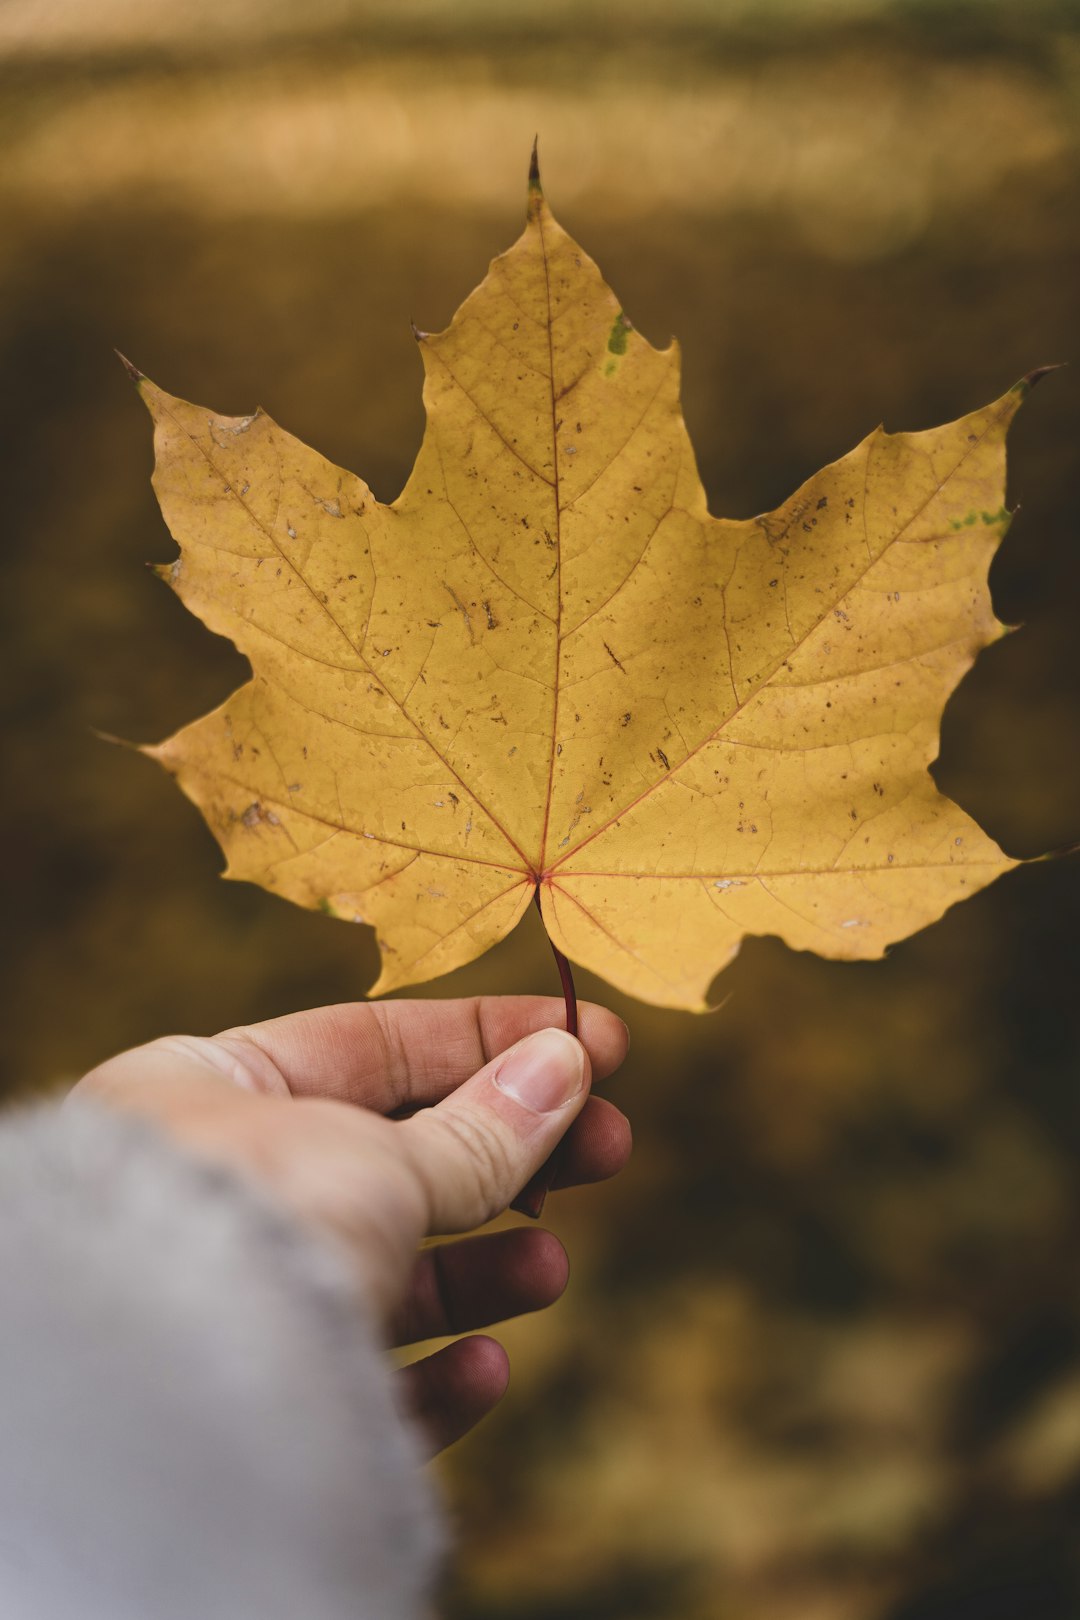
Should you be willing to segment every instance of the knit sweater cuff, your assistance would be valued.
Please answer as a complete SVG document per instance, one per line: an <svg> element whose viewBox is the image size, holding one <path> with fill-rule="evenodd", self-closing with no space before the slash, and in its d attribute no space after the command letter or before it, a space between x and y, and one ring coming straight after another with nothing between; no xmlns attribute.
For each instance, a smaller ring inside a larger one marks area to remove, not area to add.
<svg viewBox="0 0 1080 1620"><path fill-rule="evenodd" d="M296 1620L418 1620L442 1550L442 1533L411 1428L395 1405L393 1379L342 1250L302 1226L251 1182L180 1149L150 1123L79 1100L7 1115L0 1133L0 1613L46 1620Z"/></svg>

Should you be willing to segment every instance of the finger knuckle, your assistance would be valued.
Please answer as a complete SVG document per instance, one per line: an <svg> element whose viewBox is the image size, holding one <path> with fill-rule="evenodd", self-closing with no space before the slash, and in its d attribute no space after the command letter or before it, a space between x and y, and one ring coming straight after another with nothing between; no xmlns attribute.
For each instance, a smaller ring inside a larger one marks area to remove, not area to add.
<svg viewBox="0 0 1080 1620"><path fill-rule="evenodd" d="M488 1219L504 1205L512 1190L513 1167L507 1146L498 1133L473 1114L463 1110L456 1110L443 1115L433 1114L432 1121L450 1147L456 1175L454 1203L462 1218L462 1224L477 1225Z"/></svg>

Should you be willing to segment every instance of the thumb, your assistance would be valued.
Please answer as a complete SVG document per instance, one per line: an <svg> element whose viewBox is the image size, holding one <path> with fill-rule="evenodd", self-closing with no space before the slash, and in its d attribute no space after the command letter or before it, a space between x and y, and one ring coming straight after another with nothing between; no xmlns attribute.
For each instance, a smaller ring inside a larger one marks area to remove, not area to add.
<svg viewBox="0 0 1080 1620"><path fill-rule="evenodd" d="M549 1028L531 1034L492 1061L440 1103L401 1122L399 1142L427 1197L429 1233L463 1232L479 1226L506 1208L547 1158L586 1102L591 1076L589 1057L578 1040L562 1030Z"/></svg>

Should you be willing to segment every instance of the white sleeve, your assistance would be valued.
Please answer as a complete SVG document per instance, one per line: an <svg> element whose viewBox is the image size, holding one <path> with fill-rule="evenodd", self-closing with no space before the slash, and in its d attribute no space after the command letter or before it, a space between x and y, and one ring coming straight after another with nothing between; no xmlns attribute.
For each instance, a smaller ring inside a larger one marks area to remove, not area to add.
<svg viewBox="0 0 1080 1620"><path fill-rule="evenodd" d="M182 1151L146 1122L78 1101L8 1115L0 1126L0 1612L6 1620L417 1620L425 1613L441 1553L442 1529L410 1426L396 1408L391 1373L354 1286L344 1252L296 1222L250 1182Z"/></svg>

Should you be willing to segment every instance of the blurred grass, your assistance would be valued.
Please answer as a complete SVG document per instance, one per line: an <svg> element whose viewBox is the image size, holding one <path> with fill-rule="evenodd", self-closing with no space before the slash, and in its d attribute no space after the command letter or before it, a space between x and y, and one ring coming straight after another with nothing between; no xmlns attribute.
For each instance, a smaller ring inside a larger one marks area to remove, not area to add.
<svg viewBox="0 0 1080 1620"><path fill-rule="evenodd" d="M50 1086L117 1048L172 1028L205 1030L360 993L376 972L370 937L214 877L220 857L194 812L149 764L91 732L154 740L219 701L245 671L141 566L173 555L148 487L149 427L110 351L115 344L170 390L237 413L257 404L391 499L402 485L421 433L419 370L408 319L437 328L519 228L529 141L540 129L547 195L653 341L682 340L687 418L714 510L734 517L766 509L875 425L921 428L981 404L1035 364L1076 358L1080 217L1080 22L1073 4L776 4L359 6L343 0L87 5L11 0L0 12L0 298L6 495L0 618L4 662L6 956L1 1054L9 1090ZM755 940L716 987L724 1008L703 1021L632 1006L583 978L631 1022L635 1051L616 1089L638 1132L635 1165L613 1186L563 1195L550 1211L575 1263L568 1299L544 1318L507 1329L516 1375L506 1406L447 1460L465 1537L446 1603L457 1620L1015 1620L1079 1616L1080 1388L1077 866L1068 862L1022 870L874 965L840 967ZM992 575L998 614L1026 628L984 654L947 711L938 779L1015 855L1072 843L1080 827L1076 380L1068 370L1045 382L1012 433L1010 503L1021 508ZM531 916L515 937L429 994L554 989L550 960Z"/></svg>

